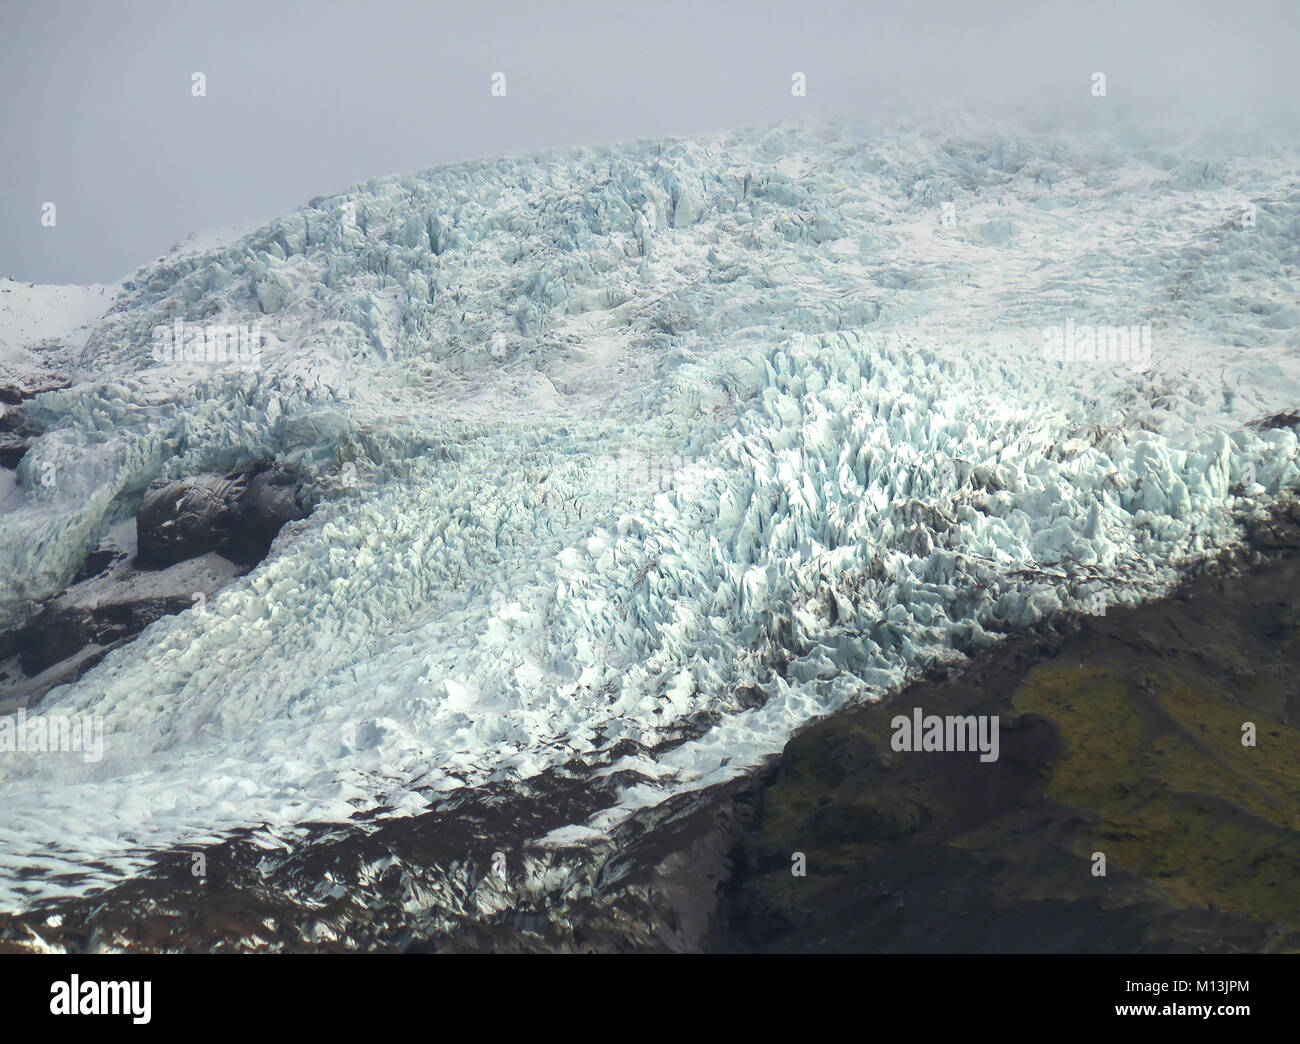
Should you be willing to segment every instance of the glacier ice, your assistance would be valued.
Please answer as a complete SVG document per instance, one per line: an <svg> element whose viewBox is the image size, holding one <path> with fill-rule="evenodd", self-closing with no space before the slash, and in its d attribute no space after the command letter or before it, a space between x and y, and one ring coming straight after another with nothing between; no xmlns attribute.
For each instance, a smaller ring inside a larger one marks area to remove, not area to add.
<svg viewBox="0 0 1300 1044"><path fill-rule="evenodd" d="M1293 153L1264 142L1249 151L1163 132L1072 136L957 123L930 127L811 126L476 163L376 181L312 203L226 246L165 259L135 275L88 339L74 386L38 396L29 409L47 431L19 464L26 501L0 518L0 616L7 625L64 585L101 535L134 514L149 483L277 459L307 475L316 511L283 530L267 560L193 612L161 620L75 683L52 691L40 710L104 716L104 759L0 756L0 904L13 909L138 871L152 851L263 824L274 843L309 821L345 821L360 809L405 816L452 790L527 776L633 739L651 750L617 808L565 835L605 829L629 809L732 776L777 750L795 728L850 701L877 698L921 671L1053 615L1146 598L1167 590L1186 568L1240 539L1240 520L1300 488L1296 432L1246 423L1298 405L1300 359L1294 271L1300 252ZM175 322L261 324L269 343L255 365L158 364L151 355L154 329ZM1064 324L1151 324L1156 336L1151 369L1045 359L1042 331ZM1254 228L1229 220L1243 198L1258 201Z"/></svg>

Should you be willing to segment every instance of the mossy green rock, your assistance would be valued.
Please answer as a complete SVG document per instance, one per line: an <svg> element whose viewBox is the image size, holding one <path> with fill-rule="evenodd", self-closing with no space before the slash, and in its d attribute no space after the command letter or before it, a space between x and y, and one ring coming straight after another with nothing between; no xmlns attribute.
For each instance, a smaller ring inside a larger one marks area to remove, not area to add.
<svg viewBox="0 0 1300 1044"><path fill-rule="evenodd" d="M1207 572L1169 599L1008 641L954 677L922 681L887 703L832 715L792 740L756 801L752 825L740 846L712 941L715 948L900 951L1300 951L1300 571L1292 546L1270 544L1270 557L1232 575ZM891 718L915 707L929 714L997 714L1001 723L999 760L981 763L978 753L897 752L891 748ZM795 876L796 853L803 853L807 876Z"/></svg>

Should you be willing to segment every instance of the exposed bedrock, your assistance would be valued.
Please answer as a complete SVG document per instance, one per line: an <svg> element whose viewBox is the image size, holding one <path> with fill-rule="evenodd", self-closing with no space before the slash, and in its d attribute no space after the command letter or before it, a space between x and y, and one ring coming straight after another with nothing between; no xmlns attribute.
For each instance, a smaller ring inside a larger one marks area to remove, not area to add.
<svg viewBox="0 0 1300 1044"><path fill-rule="evenodd" d="M274 467L247 473L232 473L225 476L202 475L176 481L157 481L146 492L137 520L138 562L146 567L164 567L213 551L238 564L252 565L264 558L283 523L307 516L298 483L292 474Z"/></svg>
<svg viewBox="0 0 1300 1044"><path fill-rule="evenodd" d="M136 521L136 540L116 530L91 552L69 588L43 603L24 624L0 635L0 709L34 705L49 689L75 680L114 648L132 639L157 619L195 607L264 558L284 522L307 516L300 483L294 474L279 467L263 465L249 471L157 482L148 489Z"/></svg>
<svg viewBox="0 0 1300 1044"><path fill-rule="evenodd" d="M0 380L0 404L16 405L43 392L55 390L69 386L70 380L62 375L49 371L39 371L15 376L7 376L4 380Z"/></svg>
<svg viewBox="0 0 1300 1044"><path fill-rule="evenodd" d="M160 570L137 569L125 549L105 545L91 554L74 584L55 598L48 600L26 623L0 636L0 711L6 708L35 705L52 687L74 681L114 648L130 640L159 618L203 605L206 599L247 570L213 552Z"/></svg>
<svg viewBox="0 0 1300 1044"><path fill-rule="evenodd" d="M50 371L41 371L15 377L7 376L0 380L0 467L14 469L41 434L42 427L32 420L26 409L26 401L41 393L67 387L71 382L67 377Z"/></svg>
<svg viewBox="0 0 1300 1044"><path fill-rule="evenodd" d="M1300 506L1293 504L1252 528L1249 546L1227 569L1200 573L1171 596L1134 608L1068 619L1060 633L1045 630L1011 639L950 676L926 679L885 703L850 709L819 722L792 739L757 792L714 918L710 948L730 950L1183 952L1294 951L1300 939L1300 786L1300 693L1294 681L1300 662ZM898 753L893 746L894 717L917 708L934 715L995 714L1003 723L1000 758L990 765L964 753ZM806 857L806 878L790 871L795 851ZM1107 857L1105 876L1095 873L1098 852Z"/></svg>
<svg viewBox="0 0 1300 1044"><path fill-rule="evenodd" d="M4 403L0 403L0 467L16 468L22 457L32 445L39 434L39 428L30 420L23 406Z"/></svg>
<svg viewBox="0 0 1300 1044"><path fill-rule="evenodd" d="M138 633L155 620L190 607L193 603L187 598L173 596L120 602L88 607L50 604L16 632L19 663L29 677L34 677L61 662L76 656L89 646L97 646L106 651L126 638Z"/></svg>

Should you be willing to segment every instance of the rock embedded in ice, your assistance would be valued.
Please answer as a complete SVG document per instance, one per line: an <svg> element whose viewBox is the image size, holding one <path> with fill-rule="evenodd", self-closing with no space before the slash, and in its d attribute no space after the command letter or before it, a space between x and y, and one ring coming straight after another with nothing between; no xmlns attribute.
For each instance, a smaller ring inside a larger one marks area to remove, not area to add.
<svg viewBox="0 0 1300 1044"><path fill-rule="evenodd" d="M155 481L145 493L137 519L138 561L143 565L159 568L214 551L244 566L261 561L284 523L306 517L298 479L283 469L266 468L247 473L232 473L224 476L204 475L173 482Z"/></svg>
<svg viewBox="0 0 1300 1044"><path fill-rule="evenodd" d="M141 565L163 567L215 550L224 540L231 505L240 494L233 477L200 476L175 482L157 481L146 490L137 518L137 556Z"/></svg>

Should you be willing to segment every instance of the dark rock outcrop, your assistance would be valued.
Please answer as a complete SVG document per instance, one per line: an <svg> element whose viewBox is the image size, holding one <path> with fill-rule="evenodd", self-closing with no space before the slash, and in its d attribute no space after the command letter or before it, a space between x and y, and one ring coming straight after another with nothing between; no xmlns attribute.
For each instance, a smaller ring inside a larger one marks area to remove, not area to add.
<svg viewBox="0 0 1300 1044"><path fill-rule="evenodd" d="M232 522L233 506L242 491L238 484L238 478L204 475L172 482L156 481L146 490L137 519L137 558L142 566L164 567L216 550L224 540L227 528Z"/></svg>
<svg viewBox="0 0 1300 1044"><path fill-rule="evenodd" d="M137 554L133 560L126 544L109 542L90 553L68 589L40 607L26 623L0 636L0 707L33 705L52 687L74 680L112 649L130 640L159 618L187 610L263 559L284 523L307 515L296 476L282 468L262 467L251 471L159 482L149 487L136 520Z"/></svg>
<svg viewBox="0 0 1300 1044"><path fill-rule="evenodd" d="M138 633L155 620L191 607L194 602L186 595L115 602L91 606L63 605L56 602L45 607L17 632L18 660L28 676L34 676L92 645L108 648Z"/></svg>
<svg viewBox="0 0 1300 1044"><path fill-rule="evenodd" d="M289 472L275 467L254 473L247 480L234 505L233 517L224 541L216 550L225 557L238 564L250 566L260 562L267 554L273 541L285 523L304 518L308 515L297 479Z"/></svg>
<svg viewBox="0 0 1300 1044"><path fill-rule="evenodd" d="M213 551L241 565L252 565L264 558L283 523L307 516L297 479L289 472L276 468L263 468L251 472L199 476L171 482L159 481L148 487L137 520L138 562L148 567L164 567Z"/></svg>
<svg viewBox="0 0 1300 1044"><path fill-rule="evenodd" d="M1009 639L952 676L920 682L885 703L844 710L792 739L758 791L713 923L711 949L755 951L990 952L1290 952L1300 945L1300 697L1295 681L1300 660L1300 514L1292 505L1254 528L1250 571L1210 571L1188 581L1176 595L1133 608L1059 621L1060 626ZM916 708L938 715L992 714L1002 719L1001 757L989 765L968 753L898 753L891 747L893 717ZM795 851L806 858L807 877L790 872ZM1095 852L1107 858L1106 876L1094 875Z"/></svg>
<svg viewBox="0 0 1300 1044"><path fill-rule="evenodd" d="M70 380L62 375L51 372L32 372L0 380L0 403L15 405L44 392L61 389L70 385Z"/></svg>
<svg viewBox="0 0 1300 1044"><path fill-rule="evenodd" d="M1292 410L1257 419L1246 426L1262 431L1287 428L1294 429L1300 428L1300 411Z"/></svg>
<svg viewBox="0 0 1300 1044"><path fill-rule="evenodd" d="M15 469L35 440L31 437L20 437L7 433L0 433L0 467Z"/></svg>
<svg viewBox="0 0 1300 1044"><path fill-rule="evenodd" d="M0 467L15 468L23 456L35 441L40 431L28 417L24 408L20 405L0 405Z"/></svg>
<svg viewBox="0 0 1300 1044"><path fill-rule="evenodd" d="M75 577L73 581L74 585L103 574L114 565L124 561L128 556L126 551L115 547L100 547L90 553Z"/></svg>
<svg viewBox="0 0 1300 1044"><path fill-rule="evenodd" d="M73 585L46 603L24 624L0 635L0 661L8 661L7 674L0 670L0 706L34 706L51 687L75 680L112 649L130 640L159 618L191 609L244 572L245 568L212 553L159 570L142 571L133 566L125 549L106 545L91 553Z"/></svg>

